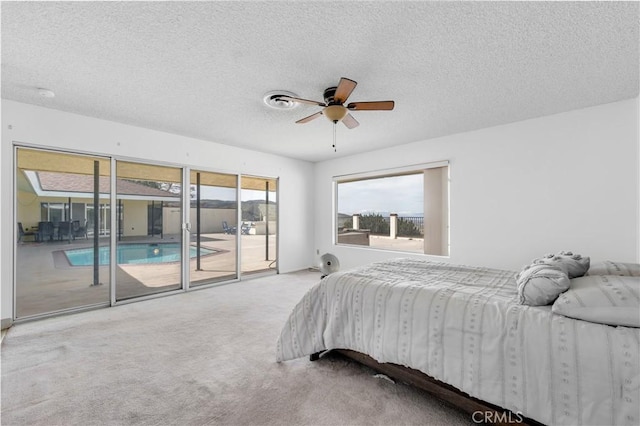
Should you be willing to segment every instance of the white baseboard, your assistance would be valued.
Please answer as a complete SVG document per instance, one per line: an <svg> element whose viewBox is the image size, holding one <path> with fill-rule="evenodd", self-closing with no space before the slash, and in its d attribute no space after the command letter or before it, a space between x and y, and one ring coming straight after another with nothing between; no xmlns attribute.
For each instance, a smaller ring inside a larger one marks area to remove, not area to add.
<svg viewBox="0 0 640 426"><path fill-rule="evenodd" d="M11 327L13 323L13 320L9 318L5 318L0 320L0 329L3 330L7 329Z"/></svg>

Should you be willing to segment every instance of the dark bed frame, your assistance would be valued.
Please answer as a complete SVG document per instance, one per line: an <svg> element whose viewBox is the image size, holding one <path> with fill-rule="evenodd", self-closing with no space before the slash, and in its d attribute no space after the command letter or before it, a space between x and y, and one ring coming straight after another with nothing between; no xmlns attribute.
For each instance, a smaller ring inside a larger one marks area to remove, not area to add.
<svg viewBox="0 0 640 426"><path fill-rule="evenodd" d="M393 379L416 387L423 390L446 403L464 412L468 413L474 422L501 425L520 425L543 426L541 423L510 411L488 403L470 396L454 387L431 377L417 370L391 363L379 363L368 355L351 350L340 349L311 354L310 360L315 361L327 355L336 355L353 360ZM478 412L483 414L473 415Z"/></svg>

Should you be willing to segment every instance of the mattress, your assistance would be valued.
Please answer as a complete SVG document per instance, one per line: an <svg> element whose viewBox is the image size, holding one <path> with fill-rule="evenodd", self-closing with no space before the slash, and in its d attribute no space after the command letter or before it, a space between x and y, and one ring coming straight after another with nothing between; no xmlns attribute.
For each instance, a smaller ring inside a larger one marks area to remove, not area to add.
<svg viewBox="0 0 640 426"><path fill-rule="evenodd" d="M277 343L276 360L280 362L331 349L351 349L368 355L380 362L389 362L417 369L470 395L546 424L639 424L640 386L640 329L610 326L572 319L552 313L550 307L531 307L518 304L514 271L475 267L404 258L376 263L327 276L308 291L294 309L284 326Z"/></svg>

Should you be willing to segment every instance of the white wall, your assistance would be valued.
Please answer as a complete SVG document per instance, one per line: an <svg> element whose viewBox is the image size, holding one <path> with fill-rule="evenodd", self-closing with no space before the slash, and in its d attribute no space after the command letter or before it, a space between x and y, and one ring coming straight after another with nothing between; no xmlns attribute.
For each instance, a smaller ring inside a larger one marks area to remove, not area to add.
<svg viewBox="0 0 640 426"><path fill-rule="evenodd" d="M628 100L400 146L316 164L315 181L316 196L315 247L320 253L331 252L339 256L343 269L372 261L406 255L401 253L332 245L332 176L443 160L450 160L451 258L427 257L461 264L478 265L517 270L537 256L561 250L569 250L598 259L640 262L640 209L638 103L637 99Z"/></svg>
<svg viewBox="0 0 640 426"><path fill-rule="evenodd" d="M133 236L146 236L148 232L148 202L140 200L122 200L123 210L126 212L121 223L122 235L126 237ZM182 223L179 214L177 220L173 218L163 221L163 225L170 220L175 220L181 224Z"/></svg>
<svg viewBox="0 0 640 426"><path fill-rule="evenodd" d="M2 144L0 148L0 222L1 288L0 319L12 318L13 278L12 254L13 246L12 236L16 225L13 218L13 141L17 142L101 154L109 154L131 158L185 165L223 172L239 173L270 177L280 177L278 198L279 204L280 236L279 266L282 273L307 268L313 261L311 246L313 235L313 196L309 188L313 188L313 164L311 163L195 139L19 103L2 99Z"/></svg>
<svg viewBox="0 0 640 426"><path fill-rule="evenodd" d="M451 188L451 257L444 260L459 263L516 269L545 253L568 249L599 259L640 262L640 148L638 122L638 98L630 100L400 146L315 164L306 162L28 105L2 99L2 144L0 148L0 237L1 319L10 318L12 306L13 191L12 186L13 160L12 141L185 165L225 172L280 177L280 271L286 272L304 268L316 262L315 251L337 253L344 268L406 254L332 245L332 176L441 160L450 160Z"/></svg>

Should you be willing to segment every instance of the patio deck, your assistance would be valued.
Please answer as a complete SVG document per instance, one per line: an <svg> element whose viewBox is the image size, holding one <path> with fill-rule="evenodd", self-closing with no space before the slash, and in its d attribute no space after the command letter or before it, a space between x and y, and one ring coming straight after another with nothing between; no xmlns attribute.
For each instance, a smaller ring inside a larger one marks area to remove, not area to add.
<svg viewBox="0 0 640 426"><path fill-rule="evenodd" d="M391 238L386 236L370 235L369 240L369 246L373 248L405 252L420 253L424 253L424 238L413 238L403 237Z"/></svg>
<svg viewBox="0 0 640 426"><path fill-rule="evenodd" d="M18 242L16 257L16 282L17 318L83 306L109 302L109 266L99 267L100 286L92 286L93 270L92 266L71 266L62 252L70 249L92 247L92 239L79 239L72 241L58 241L42 243L30 242ZM122 300L181 288L180 262L150 264L119 264L116 268L116 300ZM196 259L190 259L191 287L230 280L236 277L236 262L235 235L218 233L202 235L201 247L218 250L216 254L201 257L201 270L196 271ZM270 236L269 261L265 260L265 235L241 235L242 261L241 269L244 275L275 269L276 247L276 236ZM180 242L179 236L165 235L163 239L146 237L123 238L121 242L153 243ZM99 244L108 245L108 238L103 238ZM192 235L192 246L196 237Z"/></svg>

